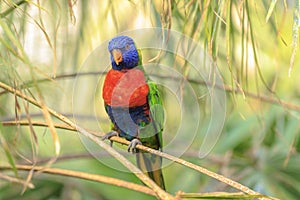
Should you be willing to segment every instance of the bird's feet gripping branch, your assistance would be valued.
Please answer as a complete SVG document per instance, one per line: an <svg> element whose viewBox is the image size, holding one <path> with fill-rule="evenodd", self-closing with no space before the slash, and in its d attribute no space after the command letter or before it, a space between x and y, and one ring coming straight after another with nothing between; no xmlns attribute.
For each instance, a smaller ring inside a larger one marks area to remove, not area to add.
<svg viewBox="0 0 300 200"><path fill-rule="evenodd" d="M119 133L115 131L111 131L105 134L105 135L100 138L103 140L110 139L111 137L116 136L118 137L119 135ZM111 139L110 141L110 146L114 145L113 144L113 142Z"/></svg>
<svg viewBox="0 0 300 200"><path fill-rule="evenodd" d="M137 145L142 145L142 143L139 139L135 138L132 140L131 140L130 144L128 146L127 151L130 152L130 149L132 153L136 152L137 154L138 150L136 148Z"/></svg>
<svg viewBox="0 0 300 200"><path fill-rule="evenodd" d="M134 139L130 141L130 143L127 148L127 151L130 152L130 151L134 153L134 152L138 152L138 150L136 148L137 145L142 145L142 143L139 139L135 138ZM111 131L105 134L105 135L101 137L102 140L106 140L106 139L110 140L110 146L114 145L113 144L113 141L109 139L111 139L111 137L117 136L115 137L119 137L119 133L115 131Z"/></svg>

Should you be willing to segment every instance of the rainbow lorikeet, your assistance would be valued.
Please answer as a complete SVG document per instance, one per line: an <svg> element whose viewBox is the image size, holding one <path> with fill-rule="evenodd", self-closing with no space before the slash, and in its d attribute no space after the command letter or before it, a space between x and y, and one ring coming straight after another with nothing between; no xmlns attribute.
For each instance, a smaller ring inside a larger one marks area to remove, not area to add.
<svg viewBox="0 0 300 200"><path fill-rule="evenodd" d="M161 169L162 159L158 156L137 150L135 145L141 144L157 150L162 150L162 135L164 119L164 112L162 107L162 103L159 91L156 84L149 79L142 66L142 60L140 51L136 47L133 39L127 36L117 36L110 41L108 45L108 49L110 53L112 68L108 72L105 78L102 94L104 101L106 111L109 116L112 123L112 131L105 135L103 139L109 138L113 136L119 136L131 141L128 147L128 151L136 152L137 165L141 170L158 184L161 188L165 189L163 177Z"/></svg>

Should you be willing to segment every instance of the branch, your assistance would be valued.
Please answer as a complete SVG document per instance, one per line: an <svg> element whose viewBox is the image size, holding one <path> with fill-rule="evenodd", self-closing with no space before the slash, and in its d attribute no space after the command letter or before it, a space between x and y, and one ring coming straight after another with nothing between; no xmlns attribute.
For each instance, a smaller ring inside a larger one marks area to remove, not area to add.
<svg viewBox="0 0 300 200"><path fill-rule="evenodd" d="M29 182L20 179L8 176L1 173L0 174L0 179L3 179L9 181L13 183L21 184L22 185L25 187L29 187L31 189L35 188L33 187L35 186L31 183L27 183ZM10 167L8 168L12 169L12 167ZM1 170L1 166L0 168Z"/></svg>
<svg viewBox="0 0 300 200"><path fill-rule="evenodd" d="M57 112L56 111L49 108L47 106L24 94L22 92L11 87L2 82L0 82L0 87L17 96L23 99L40 108L41 109L45 109L53 116L62 121L85 136L93 141L110 154L120 162L133 173L144 183L154 191L160 199L174 199L174 197L173 196L162 189L150 178L141 172L141 170L133 164L109 145L107 144L96 136L91 133L87 131L83 128L79 126L66 117Z"/></svg>
<svg viewBox="0 0 300 200"><path fill-rule="evenodd" d="M77 114L76 112L76 119L86 120L88 121L95 120L102 121L107 119L103 117L95 117L94 115L82 114ZM4 121L15 121L16 117L17 116L14 115L10 116L0 116L2 117L1 120ZM42 112L34 112L36 113L31 112L30 115L31 119L34 118L44 117ZM21 113L17 115L19 120L27 119L27 118L26 114L24 114ZM66 117L70 118L74 117L74 113L60 113Z"/></svg>
<svg viewBox="0 0 300 200"><path fill-rule="evenodd" d="M251 199L262 198L265 196L261 195L247 195L243 193L239 192L235 193L221 192L201 193L185 193L181 191L176 194L176 197L180 198L197 199Z"/></svg>
<svg viewBox="0 0 300 200"><path fill-rule="evenodd" d="M7 126L16 126L14 125L28 126L32 125L33 126L48 127L48 124L45 122L36 121L32 121L29 123L30 122L23 120L25 121L1 121L2 125ZM67 125L61 124L57 124L55 123L53 124L55 128L63 129L66 130L75 131L77 130Z"/></svg>
<svg viewBox="0 0 300 200"><path fill-rule="evenodd" d="M43 166L18 165L15 167L19 170L31 171L32 170L50 174L59 175L77 178L94 181L112 185L125 188L143 193L153 196L156 196L155 192L151 189L145 186L140 185L126 181L119 179L109 177L95 174L93 174L82 172L75 171L56 168L47 168ZM0 166L0 170L10 170L13 169L9 166ZM1 175L0 173L0 177L1 179Z"/></svg>

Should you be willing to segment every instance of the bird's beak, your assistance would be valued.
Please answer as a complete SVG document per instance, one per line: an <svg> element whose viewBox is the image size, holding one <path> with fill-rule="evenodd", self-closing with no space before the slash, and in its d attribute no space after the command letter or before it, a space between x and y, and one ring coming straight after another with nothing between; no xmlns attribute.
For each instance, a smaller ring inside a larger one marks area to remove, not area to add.
<svg viewBox="0 0 300 200"><path fill-rule="evenodd" d="M112 52L113 57L116 64L119 65L120 61L121 63L122 61L123 60L121 51L117 49L114 49Z"/></svg>

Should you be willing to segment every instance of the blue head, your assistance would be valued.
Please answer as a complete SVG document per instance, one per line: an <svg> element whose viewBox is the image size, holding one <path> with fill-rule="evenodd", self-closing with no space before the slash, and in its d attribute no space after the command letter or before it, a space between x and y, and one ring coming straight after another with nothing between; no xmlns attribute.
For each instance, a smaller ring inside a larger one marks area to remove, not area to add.
<svg viewBox="0 0 300 200"><path fill-rule="evenodd" d="M117 36L110 41L108 45L108 49L110 53L111 57L112 68L115 70L130 69L131 69L137 66L139 61L139 57L138 52L135 46L133 39L127 36Z"/></svg>

